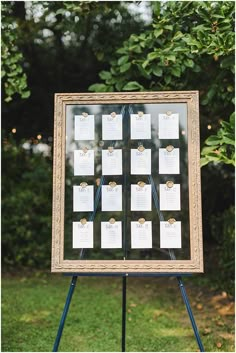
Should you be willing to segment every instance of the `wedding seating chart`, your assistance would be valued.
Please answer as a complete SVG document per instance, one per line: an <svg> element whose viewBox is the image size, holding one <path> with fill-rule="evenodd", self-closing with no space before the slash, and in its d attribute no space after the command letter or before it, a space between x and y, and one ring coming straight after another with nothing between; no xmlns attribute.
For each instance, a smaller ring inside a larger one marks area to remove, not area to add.
<svg viewBox="0 0 236 353"><path fill-rule="evenodd" d="M136 92L127 90L122 92L71 93L55 93L55 115L53 145L52 271L70 273L113 273L128 274L135 273L190 273L203 272L202 229L201 198L199 108L199 91L162 91ZM126 87L132 82L128 79Z"/></svg>

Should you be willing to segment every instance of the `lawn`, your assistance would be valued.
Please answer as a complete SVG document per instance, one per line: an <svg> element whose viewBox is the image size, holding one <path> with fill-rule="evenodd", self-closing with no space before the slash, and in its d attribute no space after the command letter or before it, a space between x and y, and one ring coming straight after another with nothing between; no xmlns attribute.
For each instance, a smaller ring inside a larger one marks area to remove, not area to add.
<svg viewBox="0 0 236 353"><path fill-rule="evenodd" d="M68 289L70 278L54 274L44 275L39 274L25 277L19 277L3 276L2 283L2 352L10 352L52 351L53 345ZM176 352L197 352L198 348L180 292L175 278L127 278L127 312L126 351L147 352L159 352L163 351ZM70 352L121 351L121 316L122 282L121 278L111 278L85 277L78 280L58 351ZM218 292L207 287L197 286L191 277L184 281L205 349L210 352L234 352L234 306L233 299L224 292Z"/></svg>

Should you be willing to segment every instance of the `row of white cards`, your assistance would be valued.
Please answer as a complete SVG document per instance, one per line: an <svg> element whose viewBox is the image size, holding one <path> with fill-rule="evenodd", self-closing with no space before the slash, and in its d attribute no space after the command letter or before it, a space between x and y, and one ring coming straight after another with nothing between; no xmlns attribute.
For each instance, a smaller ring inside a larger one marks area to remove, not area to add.
<svg viewBox="0 0 236 353"><path fill-rule="evenodd" d="M102 115L102 140L122 140L123 138L122 115L118 114L114 116L110 115ZM179 113L169 114L158 114L159 128L159 139L179 139ZM131 139L151 139L151 114L142 114L141 116L138 114L131 114L130 125ZM94 115L88 115L75 115L75 123L74 136L75 140L94 140L95 132L95 128Z"/></svg>
<svg viewBox="0 0 236 353"><path fill-rule="evenodd" d="M94 211L94 185L87 185L86 187L80 186L73 186L73 212L90 212ZM140 186L137 184L131 184L131 211L152 211L152 198L151 185L145 184L144 186ZM101 210L104 211L122 211L122 185L111 186L109 185L102 185ZM165 184L160 184L159 191L160 189L160 210L168 210L175 211L181 210L180 193L180 184L173 184L173 186L169 187Z"/></svg>
<svg viewBox="0 0 236 353"><path fill-rule="evenodd" d="M131 224L131 249L145 249L152 248L152 221L147 221L142 224L132 221ZM101 248L107 249L122 248L122 222L117 221L113 224L106 222L101 222ZM181 248L181 222L177 221L172 224L168 222L162 221L160 223L160 248ZM87 222L85 225L80 222L73 222L73 248L94 248L93 231L93 222Z"/></svg>
<svg viewBox="0 0 236 353"><path fill-rule="evenodd" d="M87 176L94 175L94 150L74 150L74 176ZM131 149L131 175L151 175L151 149L145 149L141 151L137 149ZM172 151L168 151L164 148L159 148L159 174L180 174L179 152L179 148L174 148ZM102 175L122 175L122 149L114 149L112 150L102 150Z"/></svg>

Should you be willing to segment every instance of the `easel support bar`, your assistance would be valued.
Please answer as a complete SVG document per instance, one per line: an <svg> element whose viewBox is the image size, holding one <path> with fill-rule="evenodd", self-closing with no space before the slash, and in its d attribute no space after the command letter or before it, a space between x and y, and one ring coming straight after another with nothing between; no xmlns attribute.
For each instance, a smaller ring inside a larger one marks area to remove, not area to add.
<svg viewBox="0 0 236 353"><path fill-rule="evenodd" d="M180 276L177 276L177 278L180 290L186 307L191 323L199 348L201 352L204 352L204 348L199 334L195 320L193 315L189 301L187 295L184 285Z"/></svg>
<svg viewBox="0 0 236 353"><path fill-rule="evenodd" d="M125 351L126 340L125 342L126 335L126 276L123 276L122 279L122 352L126 352Z"/></svg>
<svg viewBox="0 0 236 353"><path fill-rule="evenodd" d="M65 322L69 308L72 297L76 284L77 280L77 276L73 276L71 282L68 293L62 316L60 322L57 335L55 341L53 348L53 352L57 352L64 327Z"/></svg>

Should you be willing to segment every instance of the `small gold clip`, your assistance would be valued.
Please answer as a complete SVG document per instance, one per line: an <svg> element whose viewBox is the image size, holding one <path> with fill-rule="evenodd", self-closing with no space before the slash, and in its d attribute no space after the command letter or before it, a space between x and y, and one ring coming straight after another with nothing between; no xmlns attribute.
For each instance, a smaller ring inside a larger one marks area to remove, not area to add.
<svg viewBox="0 0 236 353"><path fill-rule="evenodd" d="M167 111L166 114L167 116L171 116L172 114L172 112L171 111Z"/></svg>
<svg viewBox="0 0 236 353"><path fill-rule="evenodd" d="M84 112L82 114L83 117L87 117L88 115L88 113Z"/></svg>
<svg viewBox="0 0 236 353"><path fill-rule="evenodd" d="M109 146L108 149L109 152L112 153L114 149L113 146Z"/></svg>
<svg viewBox="0 0 236 353"><path fill-rule="evenodd" d="M137 183L139 187L143 187L147 184L145 182L141 181L140 181Z"/></svg>
<svg viewBox="0 0 236 353"><path fill-rule="evenodd" d="M145 222L145 218L139 218L138 222L141 224L144 224Z"/></svg>
<svg viewBox="0 0 236 353"><path fill-rule="evenodd" d="M86 147L85 147L82 149L84 153L87 153L88 152L88 148Z"/></svg>
<svg viewBox="0 0 236 353"><path fill-rule="evenodd" d="M167 180L166 185L168 188L172 188L174 186L174 182L172 181L168 181Z"/></svg>
<svg viewBox="0 0 236 353"><path fill-rule="evenodd" d="M144 113L142 111L138 111L138 116L141 117L142 117Z"/></svg>
<svg viewBox="0 0 236 353"><path fill-rule="evenodd" d="M82 218L80 221L82 225L85 225L87 222L86 218Z"/></svg>
<svg viewBox="0 0 236 353"><path fill-rule="evenodd" d="M109 181L109 186L113 188L116 187L117 183L116 185L116 182L112 181L110 183Z"/></svg>
<svg viewBox="0 0 236 353"><path fill-rule="evenodd" d="M168 145L166 148L167 151L170 152L175 148L171 145Z"/></svg>
<svg viewBox="0 0 236 353"><path fill-rule="evenodd" d="M80 185L82 188L86 188L88 186L87 182L81 182Z"/></svg>
<svg viewBox="0 0 236 353"><path fill-rule="evenodd" d="M116 113L114 112L113 112L110 114L112 118L115 118L116 117Z"/></svg>
<svg viewBox="0 0 236 353"><path fill-rule="evenodd" d="M116 221L114 218L110 218L109 222L110 224L114 224Z"/></svg>
<svg viewBox="0 0 236 353"><path fill-rule="evenodd" d="M141 152L143 152L145 149L143 145L139 145L138 150Z"/></svg>
<svg viewBox="0 0 236 353"><path fill-rule="evenodd" d="M168 220L169 224L173 224L177 221L173 218L171 218Z"/></svg>

